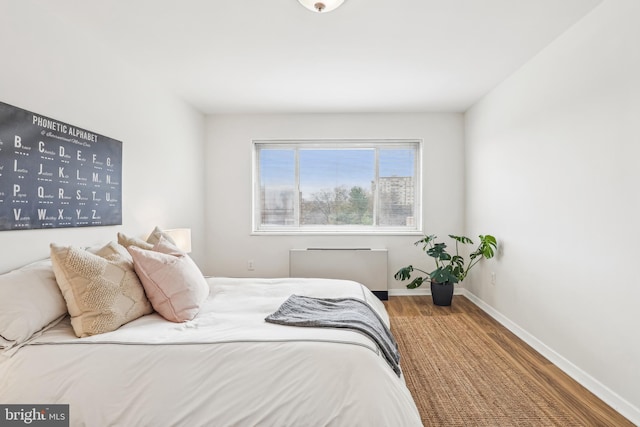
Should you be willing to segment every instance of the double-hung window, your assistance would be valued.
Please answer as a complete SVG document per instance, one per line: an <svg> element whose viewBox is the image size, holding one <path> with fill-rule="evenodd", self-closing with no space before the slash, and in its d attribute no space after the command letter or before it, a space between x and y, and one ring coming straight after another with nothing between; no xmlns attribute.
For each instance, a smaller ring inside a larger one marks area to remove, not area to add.
<svg viewBox="0 0 640 427"><path fill-rule="evenodd" d="M421 231L420 155L421 143L417 140L299 140L295 141L253 141L254 159L253 231L259 233L388 233L409 233Z"/></svg>

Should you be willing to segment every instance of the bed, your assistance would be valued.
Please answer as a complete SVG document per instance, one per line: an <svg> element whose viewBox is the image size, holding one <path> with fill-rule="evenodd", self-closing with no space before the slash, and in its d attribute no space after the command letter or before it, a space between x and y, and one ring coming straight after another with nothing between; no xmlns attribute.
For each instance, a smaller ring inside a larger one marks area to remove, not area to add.
<svg viewBox="0 0 640 427"><path fill-rule="evenodd" d="M0 357L0 404L69 404L71 426L422 426L415 404L402 376L393 371L374 342L362 333L347 329L295 327L267 323L264 318L274 312L292 294L328 298L355 298L365 301L388 325L389 319L383 305L367 288L356 282L330 279L247 279L214 277L205 279L210 291L193 320L178 323L168 321L156 312L139 317L110 332L77 338L68 315L49 321L45 327L20 342L15 338L4 336L5 347ZM38 265L40 275L47 274L47 260Z"/></svg>

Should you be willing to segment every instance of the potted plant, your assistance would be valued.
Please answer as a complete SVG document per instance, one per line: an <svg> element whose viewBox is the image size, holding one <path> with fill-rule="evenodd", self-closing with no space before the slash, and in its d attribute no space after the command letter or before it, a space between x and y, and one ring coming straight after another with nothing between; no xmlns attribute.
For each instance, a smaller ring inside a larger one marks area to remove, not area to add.
<svg viewBox="0 0 640 427"><path fill-rule="evenodd" d="M479 235L480 242L476 249L470 253L468 262L459 252L459 245L474 244L470 238L463 236L448 235L455 241L455 255L447 253L447 245L443 242L435 242L436 235L425 235L424 239L414 242L416 246L421 245L424 252L435 260L436 269L430 272L409 265L401 269L393 275L396 280L404 280L411 279L412 273L417 272L421 273L405 286L410 289L419 288L428 278L431 285L431 291L434 304L441 306L450 306L452 300L454 284L462 281L471 269L483 258L488 259L493 257L497 248L497 242L494 236L488 235Z"/></svg>

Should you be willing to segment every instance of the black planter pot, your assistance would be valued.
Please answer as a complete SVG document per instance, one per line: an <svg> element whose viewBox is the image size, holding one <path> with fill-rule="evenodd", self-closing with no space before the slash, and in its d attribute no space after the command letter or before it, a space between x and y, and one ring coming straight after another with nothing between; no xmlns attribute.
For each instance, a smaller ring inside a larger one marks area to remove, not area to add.
<svg viewBox="0 0 640 427"><path fill-rule="evenodd" d="M434 305L441 306L451 306L452 300L454 289L454 284L450 282L442 283L437 283L431 282L431 290L432 298Z"/></svg>

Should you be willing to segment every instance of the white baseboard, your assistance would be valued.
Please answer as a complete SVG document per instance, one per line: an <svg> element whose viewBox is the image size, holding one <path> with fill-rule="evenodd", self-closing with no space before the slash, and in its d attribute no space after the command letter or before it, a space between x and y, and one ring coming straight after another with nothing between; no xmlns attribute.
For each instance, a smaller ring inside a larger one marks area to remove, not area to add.
<svg viewBox="0 0 640 427"><path fill-rule="evenodd" d="M424 288L420 287L415 289L388 289L388 296L418 296L431 295L431 291L428 287ZM465 289L455 287L454 291L454 295L465 295Z"/></svg>
<svg viewBox="0 0 640 427"><path fill-rule="evenodd" d="M431 295L430 290L426 289L422 289L418 288L419 289L389 289L388 291L388 295L391 296L410 296L427 295Z"/></svg>
<svg viewBox="0 0 640 427"><path fill-rule="evenodd" d="M579 368L512 321L488 304L466 289L460 289L460 293L466 297L485 312L529 345L568 375L636 425L640 425L640 409L631 404L613 391Z"/></svg>

